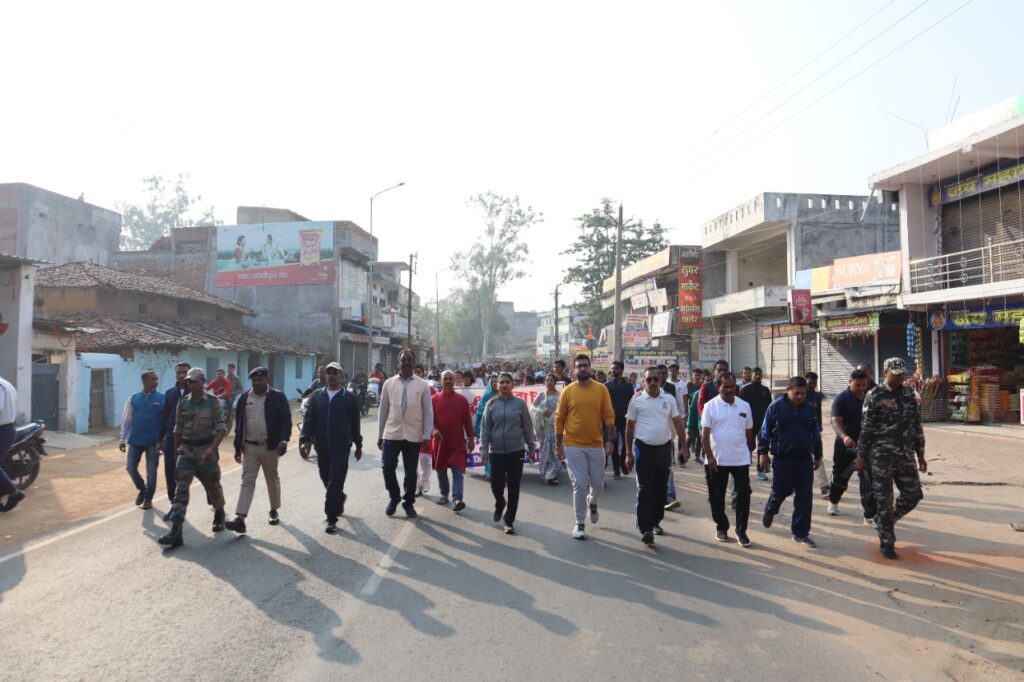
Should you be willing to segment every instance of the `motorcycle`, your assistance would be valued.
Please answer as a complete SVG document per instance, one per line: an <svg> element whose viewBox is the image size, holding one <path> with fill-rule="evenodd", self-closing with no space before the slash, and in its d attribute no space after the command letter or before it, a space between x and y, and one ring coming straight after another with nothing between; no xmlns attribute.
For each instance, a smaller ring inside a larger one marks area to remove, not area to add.
<svg viewBox="0 0 1024 682"><path fill-rule="evenodd" d="M368 381L366 389L367 404L372 407L379 405L381 384L381 380L375 377L371 377Z"/></svg>
<svg viewBox="0 0 1024 682"><path fill-rule="evenodd" d="M348 383L347 388L353 395L359 407L361 415L365 417L368 413L370 408L368 400L366 387L359 383L353 381Z"/></svg>
<svg viewBox="0 0 1024 682"><path fill-rule="evenodd" d="M18 489L23 491L31 486L39 474L41 458L47 455L42 445L46 442L43 436L45 426L42 420L15 428L15 440L3 462L2 468Z"/></svg>

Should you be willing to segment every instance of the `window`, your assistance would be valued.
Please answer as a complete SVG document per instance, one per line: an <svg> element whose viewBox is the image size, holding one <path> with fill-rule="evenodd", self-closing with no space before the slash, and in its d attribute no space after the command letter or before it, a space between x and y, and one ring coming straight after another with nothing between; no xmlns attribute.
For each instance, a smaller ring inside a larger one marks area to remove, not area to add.
<svg viewBox="0 0 1024 682"><path fill-rule="evenodd" d="M305 361L303 358L295 358L295 379L300 380L303 378L303 365Z"/></svg>
<svg viewBox="0 0 1024 682"><path fill-rule="evenodd" d="M813 208L813 201L812 199L808 199L807 201L808 207L809 209Z"/></svg>
<svg viewBox="0 0 1024 682"><path fill-rule="evenodd" d="M140 302L138 305L138 310L139 314L146 314L148 311L147 303L145 302Z"/></svg>

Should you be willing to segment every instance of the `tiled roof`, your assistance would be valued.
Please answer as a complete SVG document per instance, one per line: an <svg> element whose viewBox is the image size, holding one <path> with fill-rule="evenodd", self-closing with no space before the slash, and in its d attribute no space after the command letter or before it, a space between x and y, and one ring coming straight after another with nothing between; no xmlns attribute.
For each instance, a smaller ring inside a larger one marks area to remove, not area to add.
<svg viewBox="0 0 1024 682"><path fill-rule="evenodd" d="M121 353L126 350L145 348L164 348L171 349L192 348L273 354L315 355L316 351L293 342L268 335L246 327L226 325L222 322L181 318L168 318L120 315L100 312L73 312L69 313L37 314L34 321L34 327L46 329L57 326L66 331L76 333L76 351Z"/></svg>
<svg viewBox="0 0 1024 682"><path fill-rule="evenodd" d="M186 286L165 278L139 274L133 272L111 268L88 262L77 262L41 269L37 271L36 287L107 287L122 291L127 291L206 303L250 315L256 314L252 309Z"/></svg>

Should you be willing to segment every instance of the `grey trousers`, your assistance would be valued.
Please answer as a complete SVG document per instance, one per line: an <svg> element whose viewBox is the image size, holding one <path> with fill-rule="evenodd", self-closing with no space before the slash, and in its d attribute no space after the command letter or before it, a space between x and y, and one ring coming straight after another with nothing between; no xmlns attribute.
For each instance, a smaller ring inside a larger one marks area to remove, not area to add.
<svg viewBox="0 0 1024 682"><path fill-rule="evenodd" d="M567 467L573 490L573 505L577 524L584 524L588 510L589 503L596 502L604 487L605 465L605 451L602 447L588 448L566 446L565 450Z"/></svg>

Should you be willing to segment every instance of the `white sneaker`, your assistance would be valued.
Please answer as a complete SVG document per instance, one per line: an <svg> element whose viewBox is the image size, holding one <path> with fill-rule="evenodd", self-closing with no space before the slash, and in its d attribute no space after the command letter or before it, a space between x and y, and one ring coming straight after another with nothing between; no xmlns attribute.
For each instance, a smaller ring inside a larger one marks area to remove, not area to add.
<svg viewBox="0 0 1024 682"><path fill-rule="evenodd" d="M830 503L827 509L827 513L832 516L835 516L839 514L838 508L837 504Z"/></svg>
<svg viewBox="0 0 1024 682"><path fill-rule="evenodd" d="M584 528L585 528L584 524L576 524L572 532L572 538L581 540L586 538Z"/></svg>
<svg viewBox="0 0 1024 682"><path fill-rule="evenodd" d="M876 518L873 517L869 518L864 518L863 521L863 525L866 526L872 527L876 527L875 519Z"/></svg>

